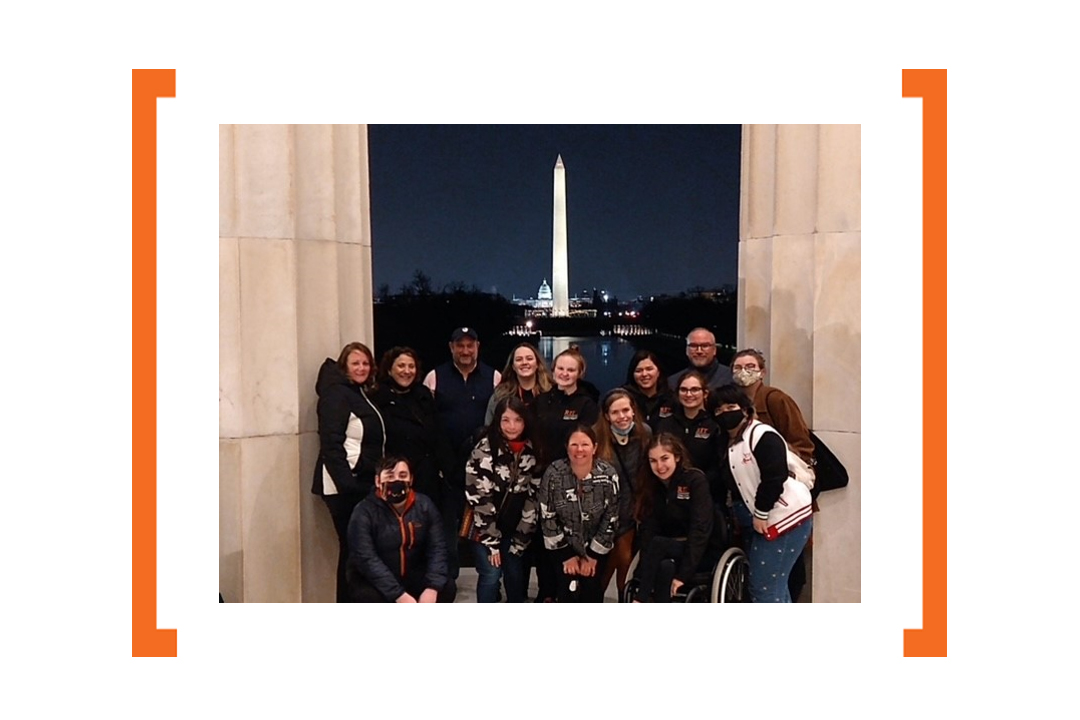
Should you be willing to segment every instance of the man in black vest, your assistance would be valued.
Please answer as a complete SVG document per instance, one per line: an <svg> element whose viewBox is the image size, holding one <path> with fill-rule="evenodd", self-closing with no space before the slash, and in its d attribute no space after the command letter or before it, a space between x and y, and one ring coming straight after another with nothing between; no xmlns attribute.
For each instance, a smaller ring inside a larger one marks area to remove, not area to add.
<svg viewBox="0 0 1080 720"><path fill-rule="evenodd" d="M452 332L449 345L452 359L429 372L422 383L432 391L435 398L442 426L455 453L454 471L451 477L444 479L448 486L443 495L442 517L446 534L451 577L457 579L459 567L457 543L465 503L464 492L464 469L470 453L473 434L483 426L487 405L495 387L501 380L500 372L479 361L480 346L476 329L469 327L459 327Z"/></svg>

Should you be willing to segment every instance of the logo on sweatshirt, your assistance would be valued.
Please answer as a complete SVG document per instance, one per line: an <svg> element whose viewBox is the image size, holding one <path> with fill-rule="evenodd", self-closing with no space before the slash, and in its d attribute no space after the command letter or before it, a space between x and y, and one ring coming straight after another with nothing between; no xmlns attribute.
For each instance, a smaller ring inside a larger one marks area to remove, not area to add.
<svg viewBox="0 0 1080 720"><path fill-rule="evenodd" d="M671 407L665 405L660 407L657 415L661 418L671 417L673 413Z"/></svg>
<svg viewBox="0 0 1080 720"><path fill-rule="evenodd" d="M695 439L707 439L711 436L711 432L710 428L704 426L696 428L694 435Z"/></svg>
<svg viewBox="0 0 1080 720"><path fill-rule="evenodd" d="M676 491L676 500L686 500L690 499L690 491L688 486L684 485L678 485Z"/></svg>
<svg viewBox="0 0 1080 720"><path fill-rule="evenodd" d="M578 412L573 409L568 409L564 411L563 420L566 421L576 421L578 418Z"/></svg>

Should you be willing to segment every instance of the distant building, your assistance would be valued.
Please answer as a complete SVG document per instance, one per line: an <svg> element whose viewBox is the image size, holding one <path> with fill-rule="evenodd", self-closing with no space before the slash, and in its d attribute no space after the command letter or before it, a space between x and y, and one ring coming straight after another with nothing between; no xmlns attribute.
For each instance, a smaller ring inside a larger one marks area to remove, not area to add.
<svg viewBox="0 0 1080 720"><path fill-rule="evenodd" d="M513 303L526 308L525 314L530 317L545 316L551 316L553 309L553 292L545 277L539 288L535 298L519 298L515 295L512 299ZM592 297L569 297L569 316L583 316L592 317L596 315L596 310L592 305Z"/></svg>

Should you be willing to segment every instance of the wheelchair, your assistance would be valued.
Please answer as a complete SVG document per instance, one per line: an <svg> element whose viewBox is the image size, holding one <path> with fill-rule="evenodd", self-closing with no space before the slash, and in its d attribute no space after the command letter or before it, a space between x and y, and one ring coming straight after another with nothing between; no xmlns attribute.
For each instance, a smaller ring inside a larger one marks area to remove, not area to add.
<svg viewBox="0 0 1080 720"><path fill-rule="evenodd" d="M672 602L697 602L728 603L749 602L749 563L745 551L734 542L734 536L730 529L732 524L726 513L717 511L714 517L714 530L704 557L695 575L672 596ZM640 587L640 581L635 577L641 551L634 555L627 573L628 580L619 598L620 602L633 602ZM669 563L674 566L676 560L666 559L660 564ZM673 566L670 574L675 575Z"/></svg>

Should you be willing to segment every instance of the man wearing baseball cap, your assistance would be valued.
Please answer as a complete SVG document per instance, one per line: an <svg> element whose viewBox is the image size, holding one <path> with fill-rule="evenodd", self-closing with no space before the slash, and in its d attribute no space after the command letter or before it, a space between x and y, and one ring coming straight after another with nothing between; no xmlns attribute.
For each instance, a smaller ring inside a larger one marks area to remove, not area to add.
<svg viewBox="0 0 1080 720"><path fill-rule="evenodd" d="M432 392L435 398L441 424L455 452L454 472L451 478L443 478L447 485L441 501L444 530L447 534L451 577L458 577L457 535L464 509L464 468L472 448L470 442L475 431L483 427L487 405L495 386L501 381L501 373L479 361L480 346L476 329L470 326L454 328L450 337L449 347L452 358L428 373L423 382Z"/></svg>

